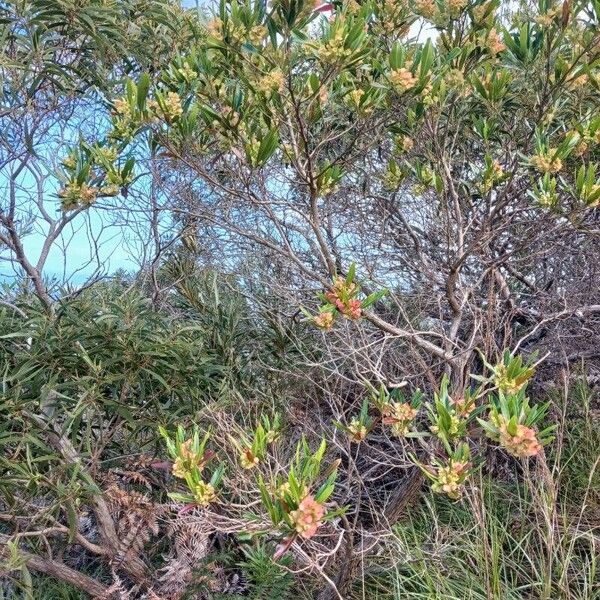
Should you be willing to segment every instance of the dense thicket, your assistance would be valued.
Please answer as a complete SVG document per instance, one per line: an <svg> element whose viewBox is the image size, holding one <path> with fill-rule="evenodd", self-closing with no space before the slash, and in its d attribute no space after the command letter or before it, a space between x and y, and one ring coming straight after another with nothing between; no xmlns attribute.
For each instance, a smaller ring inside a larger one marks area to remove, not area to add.
<svg viewBox="0 0 600 600"><path fill-rule="evenodd" d="M598 568L600 505L598 405L600 140L600 5L597 0L520 2L449 0L335 2L223 0L203 14L168 0L38 0L0 3L0 186L0 257L6 278L0 303L0 588L7 597L178 600L185 598L351 598L600 599ZM109 275L106 258L115 233L135 270Z"/></svg>

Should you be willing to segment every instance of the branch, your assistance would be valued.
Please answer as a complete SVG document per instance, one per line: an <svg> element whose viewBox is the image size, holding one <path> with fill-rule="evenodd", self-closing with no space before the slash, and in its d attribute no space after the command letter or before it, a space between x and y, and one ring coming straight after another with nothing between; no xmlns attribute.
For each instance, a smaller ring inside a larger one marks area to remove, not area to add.
<svg viewBox="0 0 600 600"><path fill-rule="evenodd" d="M120 548L120 541L108 505L100 492L92 497L93 510L101 537L108 550L108 556L118 556ZM32 420L39 427L47 433L49 442L63 457L68 465L76 465L82 468L82 462L81 458L68 438L60 434L52 425L36 415L24 411L24 415ZM145 577L147 569L143 562L137 558L132 558L120 564L124 571L139 581Z"/></svg>
<svg viewBox="0 0 600 600"><path fill-rule="evenodd" d="M552 322L568 318L575 316L580 318L590 314L600 313L600 305L587 305L589 306L578 307L570 309L566 309L542 319L531 331L519 339L517 343L514 347L513 352L516 352L523 343L543 327ZM535 311L527 311L533 316L541 316Z"/></svg>
<svg viewBox="0 0 600 600"><path fill-rule="evenodd" d="M419 334L415 332L410 332L399 328L391 324L371 312L366 314L364 317L379 329L399 338L409 338L417 345L428 352L440 358L449 363L453 363L455 357L443 348L425 339Z"/></svg>
<svg viewBox="0 0 600 600"><path fill-rule="evenodd" d="M105 597L108 589L96 580L73 569L60 562L35 555L19 549L19 556L25 563L27 567L68 583L94 597ZM10 535L0 534L0 557L7 559L10 557L10 552L6 545L11 541Z"/></svg>

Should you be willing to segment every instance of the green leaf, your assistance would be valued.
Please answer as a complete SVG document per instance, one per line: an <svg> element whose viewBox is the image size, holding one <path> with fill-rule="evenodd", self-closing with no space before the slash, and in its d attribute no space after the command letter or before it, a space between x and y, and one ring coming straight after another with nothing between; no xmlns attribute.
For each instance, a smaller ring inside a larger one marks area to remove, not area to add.
<svg viewBox="0 0 600 600"><path fill-rule="evenodd" d="M353 282L355 276L356 270L356 263L352 262L348 271L348 273L346 279L346 284L349 285Z"/></svg>
<svg viewBox="0 0 600 600"><path fill-rule="evenodd" d="M257 156L257 166L263 166L274 153L277 148L279 141L279 136L277 130L273 129L261 140Z"/></svg>
<svg viewBox="0 0 600 600"><path fill-rule="evenodd" d="M148 73L143 73L140 77L137 86L136 97L136 101L138 110L142 111L145 106L148 93L150 86L150 77Z"/></svg>
<svg viewBox="0 0 600 600"><path fill-rule="evenodd" d="M395 41L390 54L390 65L391 69L396 70L402 67L404 63L404 59L405 53L400 43Z"/></svg>

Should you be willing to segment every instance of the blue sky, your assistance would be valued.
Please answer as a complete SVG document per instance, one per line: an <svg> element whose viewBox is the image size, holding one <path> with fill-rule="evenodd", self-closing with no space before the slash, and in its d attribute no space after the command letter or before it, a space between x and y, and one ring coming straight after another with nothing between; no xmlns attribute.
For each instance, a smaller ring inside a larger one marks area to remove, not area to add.
<svg viewBox="0 0 600 600"><path fill-rule="evenodd" d="M127 229L114 223L114 213L95 207L76 217L65 229L62 235L53 245L43 270L44 277L76 285L86 281L92 275L99 270L106 276L120 269L133 271L138 268L131 248L127 247L129 233ZM48 230L48 225L40 216L35 203L35 188L33 178L26 174L18 180L20 190L17 194L17 220L23 228L27 221L31 221L28 234L23 237L23 246L28 259L34 265L39 258ZM60 216L60 203L56 195L57 179L51 174L44 186L44 208L53 219ZM12 281L19 273L19 266L7 260L1 260L0 265L0 281ZM0 193L6 193L9 171L0 172ZM90 259L97 256L96 260L91 264Z"/></svg>
<svg viewBox="0 0 600 600"><path fill-rule="evenodd" d="M120 269L135 271L137 266L131 255L131 250L125 246L126 239L124 228L112 227L102 233L103 224L103 217L92 209L86 217L76 220L63 237L63 242L55 245L49 255L44 272L46 276L60 280L69 279L74 285L87 280L97 269L97 263L88 264L90 259L90 246L89 237L90 233L99 240L99 261L103 266L102 270L106 275L111 274ZM26 250L32 257L38 257L42 247L44 239L43 235L35 234L26 238ZM67 251L63 252L61 245L68 243Z"/></svg>

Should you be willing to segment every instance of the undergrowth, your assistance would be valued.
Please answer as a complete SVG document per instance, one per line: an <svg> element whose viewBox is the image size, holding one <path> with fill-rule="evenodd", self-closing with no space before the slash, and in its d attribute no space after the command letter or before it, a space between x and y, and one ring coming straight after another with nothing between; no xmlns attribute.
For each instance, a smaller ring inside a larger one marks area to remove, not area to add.
<svg viewBox="0 0 600 600"><path fill-rule="evenodd" d="M380 600L438 600L598 600L600 596L600 490L599 471L600 427L593 408L596 399L592 390L579 381L568 396L568 425L549 451L549 466L554 476L554 484L541 469L528 471L515 477L517 465L509 463L513 476L510 482L484 475L474 482L463 502L452 502L446 498L430 495L396 528L393 542L387 544L385 555L364 566L364 579L355 589L355 598L376 598Z"/></svg>

